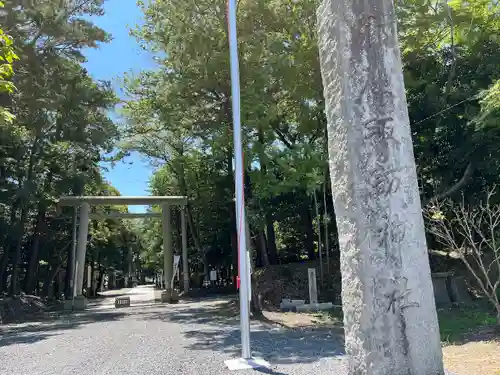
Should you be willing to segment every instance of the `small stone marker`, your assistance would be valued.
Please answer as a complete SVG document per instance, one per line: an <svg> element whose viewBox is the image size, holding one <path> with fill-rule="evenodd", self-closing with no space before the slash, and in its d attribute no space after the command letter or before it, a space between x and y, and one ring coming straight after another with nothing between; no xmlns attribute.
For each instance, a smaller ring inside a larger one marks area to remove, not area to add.
<svg viewBox="0 0 500 375"><path fill-rule="evenodd" d="M314 268L309 268L308 271L309 291L309 303L312 304L317 304L318 302L317 284L316 275L316 269Z"/></svg>
<svg viewBox="0 0 500 375"><path fill-rule="evenodd" d="M128 307L130 307L130 297L117 297L119 298L115 298L115 308Z"/></svg>
<svg viewBox="0 0 500 375"><path fill-rule="evenodd" d="M448 278L452 273L443 272L441 273L433 273L432 276L433 288L435 299L436 304L442 306L446 306L451 305L452 301L451 302L450 295L448 289Z"/></svg>
<svg viewBox="0 0 500 375"><path fill-rule="evenodd" d="M468 287L463 276L457 277L455 276L450 278L450 285L449 285L451 293L453 297L453 302L456 303L468 304L472 303L472 298L468 291Z"/></svg>

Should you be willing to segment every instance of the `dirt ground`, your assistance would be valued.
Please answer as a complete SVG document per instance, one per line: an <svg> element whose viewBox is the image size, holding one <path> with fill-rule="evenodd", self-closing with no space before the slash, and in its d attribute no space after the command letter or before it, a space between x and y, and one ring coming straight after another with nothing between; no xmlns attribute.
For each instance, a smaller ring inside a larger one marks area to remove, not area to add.
<svg viewBox="0 0 500 375"><path fill-rule="evenodd" d="M500 375L500 338L489 332L481 332L481 334L470 335L464 338L463 343L455 343L451 344L443 343L443 352L445 368L457 375ZM294 329L333 329L342 331L342 322L330 316L327 317L319 314L304 314L272 312L263 312L266 319L282 326Z"/></svg>
<svg viewBox="0 0 500 375"><path fill-rule="evenodd" d="M470 342L459 345L459 344L448 345L443 348L443 352L445 367L457 375L469 375L473 374L484 375L500 375L500 343L497 341L477 341L475 342Z"/></svg>

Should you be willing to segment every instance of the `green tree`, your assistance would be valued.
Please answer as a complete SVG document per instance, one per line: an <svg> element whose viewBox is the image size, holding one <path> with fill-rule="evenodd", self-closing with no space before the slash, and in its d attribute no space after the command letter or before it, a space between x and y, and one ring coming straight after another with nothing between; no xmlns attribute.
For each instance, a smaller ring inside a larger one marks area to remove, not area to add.
<svg viewBox="0 0 500 375"><path fill-rule="evenodd" d="M245 2L239 2L239 32L242 70L244 141L248 151L245 156L249 178L245 182L251 231L259 261L263 263L278 263L275 228L278 207L283 201L274 197L289 194L299 195L299 229L306 234L299 240L299 251L305 250L312 259L315 255L310 193L317 180L316 173L310 173L312 167L324 171L323 138L325 123L322 107L319 65L315 57L314 2L307 2L293 7L282 2ZM160 53L158 70L145 72L137 77L126 77L125 86L132 99L125 107L125 115L128 121L126 150L136 150L168 165L161 172L170 173L182 192L186 191L190 198L196 194L199 181L189 179L192 160L200 160L200 155L205 156L204 169L215 172L212 177L216 187L211 198L198 203L218 202L218 227L211 229L225 235L217 236L227 244L217 243L226 250L231 243L233 264L235 269L236 228L234 214L234 181L232 159L232 119L225 3L200 2L196 4L174 1L159 1L143 7L146 24L134 33L145 47ZM206 246L201 237L200 247ZM170 30L180 30L174 34Z"/></svg>
<svg viewBox="0 0 500 375"><path fill-rule="evenodd" d="M197 255L200 270L210 265L235 263L236 226L235 221L231 99L225 2L200 0L195 3L175 0L159 0L151 3L141 3L145 23L132 32L144 48L156 54L157 68L124 78L124 86L130 98L124 108L125 125L123 152L137 151L148 157L158 168L151 181L151 190L157 194L186 194L190 203L190 247ZM259 1L238 1L238 34L240 55L243 135L246 177L244 181L254 259L257 266L316 258L321 247L316 220L334 217L333 207L325 203L314 209L314 196L326 195L324 202L329 201L324 104L316 41L316 0L293 2L287 0ZM411 0L397 4L401 46L403 53L408 102L424 205L433 198L455 197L462 191L474 203L485 189L499 180L498 97L499 9L492 0L432 2ZM161 242L155 234L157 224L150 220L145 224L147 241L145 258L161 262L159 255ZM335 226L330 224L327 241L336 249ZM338 252L328 253L338 261Z"/></svg>
<svg viewBox="0 0 500 375"><path fill-rule="evenodd" d="M2 13L2 25L13 40L19 60L15 66L16 74L12 79L17 89L11 96L9 107L16 116L9 126L3 126L0 142L1 173L0 178L0 201L2 209L0 213L1 242L0 271L0 291L8 290L16 295L22 286L28 294L38 287L40 278L45 278L45 293L57 273L64 268L71 239L71 222L59 217L53 203L60 195L81 194L86 186L102 182L99 164L103 153L111 149L118 134L116 126L106 114L115 107L117 99L108 82L95 82L80 65L84 60L82 50L109 40L109 35L89 22L86 17L102 14L102 0L90 0L28 2L8 0Z"/></svg>

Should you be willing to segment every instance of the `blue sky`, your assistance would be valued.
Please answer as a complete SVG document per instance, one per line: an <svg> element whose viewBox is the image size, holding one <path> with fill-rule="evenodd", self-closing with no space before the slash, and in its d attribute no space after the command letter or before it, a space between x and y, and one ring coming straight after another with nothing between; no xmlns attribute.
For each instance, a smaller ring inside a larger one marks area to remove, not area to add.
<svg viewBox="0 0 500 375"><path fill-rule="evenodd" d="M122 76L124 72L131 71L137 72L154 66L151 56L142 50L133 37L129 36L129 28L140 23L142 14L136 4L136 0L106 0L105 5L105 16L92 18L93 22L113 36L111 43L101 45L99 49L86 50L85 54L88 60L84 66L95 79L113 81L115 89L120 96L122 96L119 85L118 78ZM134 154L122 163L118 163L114 168L108 167L109 171L104 173L106 179L124 195L148 195L148 183L152 170L140 155ZM144 212L146 208L141 206L129 206L129 212Z"/></svg>

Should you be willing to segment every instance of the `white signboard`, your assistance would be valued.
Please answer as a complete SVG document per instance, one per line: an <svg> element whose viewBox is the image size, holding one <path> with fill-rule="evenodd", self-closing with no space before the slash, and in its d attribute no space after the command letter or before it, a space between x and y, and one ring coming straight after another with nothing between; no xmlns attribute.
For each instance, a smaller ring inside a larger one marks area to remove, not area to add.
<svg viewBox="0 0 500 375"><path fill-rule="evenodd" d="M174 271L174 275L179 267L180 260L180 256L178 255L174 255L174 266L173 264Z"/></svg>
<svg viewBox="0 0 500 375"><path fill-rule="evenodd" d="M91 288L92 284L92 266L88 265L90 266L87 266L87 288Z"/></svg>
<svg viewBox="0 0 500 375"><path fill-rule="evenodd" d="M173 289L173 284L175 276L177 273L179 265L180 260L180 256L178 255L174 255L173 273L172 274L171 286Z"/></svg>
<svg viewBox="0 0 500 375"><path fill-rule="evenodd" d="M211 270L210 273L210 281L216 281L217 279L217 274L216 270Z"/></svg>

